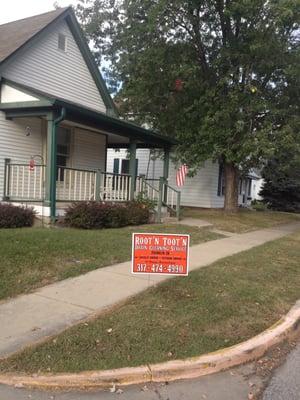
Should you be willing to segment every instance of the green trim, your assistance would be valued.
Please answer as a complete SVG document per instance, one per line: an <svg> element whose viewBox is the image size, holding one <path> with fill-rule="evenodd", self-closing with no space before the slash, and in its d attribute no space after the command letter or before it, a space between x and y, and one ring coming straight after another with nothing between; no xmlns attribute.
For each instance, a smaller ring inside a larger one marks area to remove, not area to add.
<svg viewBox="0 0 300 400"><path fill-rule="evenodd" d="M65 117L66 113L66 109L62 107L60 115L57 118L53 120L52 126L52 130L51 132L52 136L51 145L52 143L51 152L51 169L50 190L50 215L52 223L54 223L56 219L56 180L57 158L57 130L59 123L63 121Z"/></svg>
<svg viewBox="0 0 300 400"><path fill-rule="evenodd" d="M159 144L169 147L178 143L175 139L166 136L153 131L148 130L130 122L106 115L106 114L99 112L59 99L58 98L54 104L67 109L67 114L71 116L75 122L87 124L87 119L91 125L94 121L94 126L99 129L99 121L105 125L100 128L117 135L130 138L134 140L138 140L145 143ZM114 128L110 130L109 128Z"/></svg>
<svg viewBox="0 0 300 400"><path fill-rule="evenodd" d="M27 102L14 102L0 103L0 110L22 109L27 107L28 108L48 107L52 106L53 104L49 101L29 101Z"/></svg>
<svg viewBox="0 0 300 400"><path fill-rule="evenodd" d="M129 200L133 200L134 198L135 187L136 181L136 143L132 141L130 144L130 151L129 170L129 174L131 177L130 192L130 196Z"/></svg>
<svg viewBox="0 0 300 400"><path fill-rule="evenodd" d="M165 148L165 145L163 144L155 145L157 144L143 143L137 143L137 149L158 149ZM107 145L109 149L129 149L130 145L130 143L111 143Z"/></svg>
<svg viewBox="0 0 300 400"><path fill-rule="evenodd" d="M27 202L32 203L43 203L43 199L42 198L40 199L21 198L19 197L11 197L7 200L4 201L14 202L29 203Z"/></svg>
<svg viewBox="0 0 300 400"><path fill-rule="evenodd" d="M165 149L164 154L163 173L164 182L167 183L167 182L169 175L169 166L170 156L169 149ZM167 201L167 197L168 191L167 185L164 186L163 200L166 204Z"/></svg>
<svg viewBox="0 0 300 400"><path fill-rule="evenodd" d="M107 170L107 166L108 150L108 137L109 136L105 135L105 162L104 167L106 172Z"/></svg>
<svg viewBox="0 0 300 400"><path fill-rule="evenodd" d="M3 199L4 201L8 201L9 200L9 196L8 195L10 191L10 173L9 168L10 170L10 165L11 159L9 158L5 158L4 161L4 178L3 195ZM8 189L8 194L7 191L7 187Z"/></svg>
<svg viewBox="0 0 300 400"><path fill-rule="evenodd" d="M57 130L58 124L64 119L65 115L65 109L61 109L60 114L56 119L53 112L47 116L47 124L48 122L47 131L47 149L46 188L46 193L45 202L50 205L50 213L51 221L55 223L56 217L56 150Z"/></svg>
<svg viewBox="0 0 300 400"><path fill-rule="evenodd" d="M53 122L54 118L53 113L52 113L48 115L47 120L47 146L46 151L47 149L46 164L46 179L45 196L45 200L50 206L51 188L51 156L52 142Z"/></svg>
<svg viewBox="0 0 300 400"><path fill-rule="evenodd" d="M157 223L161 223L162 208L163 196L163 190L164 184L165 182L163 177L160 177L159 182L159 195L157 207Z"/></svg>
<svg viewBox="0 0 300 400"><path fill-rule="evenodd" d="M48 109L43 108L41 109L35 108L37 109L29 110L22 110L24 109L9 111L2 110L5 112L6 118L7 119L19 118L28 117L34 117L47 116L51 110L52 109L46 108ZM1 106L0 109L1 111Z"/></svg>
<svg viewBox="0 0 300 400"><path fill-rule="evenodd" d="M170 156L170 152L168 148L166 148L164 153L164 157L163 172L163 176L165 180L167 180L169 176L169 166Z"/></svg>
<svg viewBox="0 0 300 400"><path fill-rule="evenodd" d="M179 191L177 191L177 200L176 213L176 217L178 221L180 221L180 217L181 205L181 192Z"/></svg>

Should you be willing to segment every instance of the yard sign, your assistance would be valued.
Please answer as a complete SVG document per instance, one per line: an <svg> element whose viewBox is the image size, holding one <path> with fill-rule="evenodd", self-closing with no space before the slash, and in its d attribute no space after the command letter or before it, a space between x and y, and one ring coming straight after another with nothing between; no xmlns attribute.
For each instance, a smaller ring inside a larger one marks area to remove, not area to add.
<svg viewBox="0 0 300 400"><path fill-rule="evenodd" d="M190 239L189 235L171 234L136 233L133 233L132 246L132 274L154 274L169 275L186 276L188 275L189 253L189 243Z"/></svg>

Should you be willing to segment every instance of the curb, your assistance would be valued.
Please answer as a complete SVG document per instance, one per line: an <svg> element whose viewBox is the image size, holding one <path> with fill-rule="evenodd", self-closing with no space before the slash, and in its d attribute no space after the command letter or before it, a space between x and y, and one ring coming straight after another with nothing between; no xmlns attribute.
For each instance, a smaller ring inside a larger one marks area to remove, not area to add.
<svg viewBox="0 0 300 400"><path fill-rule="evenodd" d="M300 299L283 318L270 328L258 335L246 341L228 348L196 357L189 358L184 360L177 360L161 363L129 368L125 368L110 370L81 372L83 373L44 375L22 375L4 374L0 375L0 384L4 384L14 386L18 388L31 388L64 390L75 389L109 388L116 385L121 386L153 382L166 382L181 379L187 379L194 378L218 372L225 369L252 361L263 356L271 347L285 340L294 338L300 331Z"/></svg>

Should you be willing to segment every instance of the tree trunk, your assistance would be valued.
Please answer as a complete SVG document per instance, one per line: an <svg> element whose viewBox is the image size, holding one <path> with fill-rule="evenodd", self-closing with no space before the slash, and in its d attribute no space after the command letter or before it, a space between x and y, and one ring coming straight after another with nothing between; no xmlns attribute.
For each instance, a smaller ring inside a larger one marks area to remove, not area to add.
<svg viewBox="0 0 300 400"><path fill-rule="evenodd" d="M230 163L225 163L224 165L225 181L225 190L224 211L227 212L237 212L238 210L238 181L239 173L238 169L234 164Z"/></svg>

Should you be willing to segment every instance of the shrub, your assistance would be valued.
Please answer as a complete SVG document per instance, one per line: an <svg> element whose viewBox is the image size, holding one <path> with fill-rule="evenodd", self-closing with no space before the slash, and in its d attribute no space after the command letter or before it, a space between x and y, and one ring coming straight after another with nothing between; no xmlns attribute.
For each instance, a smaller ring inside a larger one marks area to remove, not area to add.
<svg viewBox="0 0 300 400"><path fill-rule="evenodd" d="M157 204L157 202L156 200L152 200L148 197L146 192L142 192L137 195L135 202L145 206L151 211L153 211L155 208Z"/></svg>
<svg viewBox="0 0 300 400"><path fill-rule="evenodd" d="M149 222L150 216L152 209L152 205L148 205L142 202L136 201L132 201L127 204L127 211L128 225L139 225L146 224Z"/></svg>
<svg viewBox="0 0 300 400"><path fill-rule="evenodd" d="M251 204L251 208L255 210L256 211L267 211L268 208L267 205L262 202L255 199L256 200L253 200Z"/></svg>
<svg viewBox="0 0 300 400"><path fill-rule="evenodd" d="M146 206L135 201L124 204L90 202L74 203L68 207L65 217L65 223L72 227L86 229L114 228L148 223L150 216L150 209Z"/></svg>
<svg viewBox="0 0 300 400"><path fill-rule="evenodd" d="M22 206L15 206L11 204L7 204L3 203L5 204L0 204L0 228L11 228L30 227L33 225L36 212L31 208L26 208Z"/></svg>

